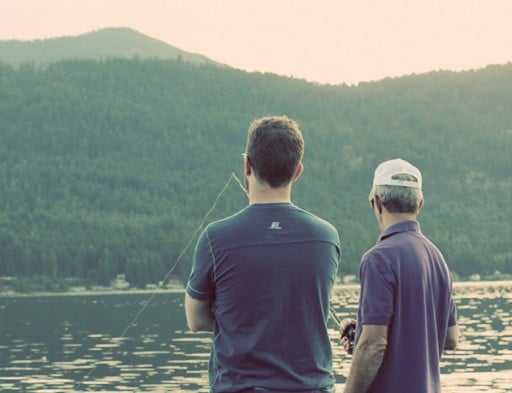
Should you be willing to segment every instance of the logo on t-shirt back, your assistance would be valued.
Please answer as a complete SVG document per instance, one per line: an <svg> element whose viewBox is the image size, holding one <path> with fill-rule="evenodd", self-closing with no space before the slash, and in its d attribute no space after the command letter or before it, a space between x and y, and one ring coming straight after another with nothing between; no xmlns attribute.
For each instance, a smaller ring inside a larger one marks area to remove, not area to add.
<svg viewBox="0 0 512 393"><path fill-rule="evenodd" d="M272 222L270 226L267 228L273 230L279 230L283 228L280 226L280 222L278 221L274 221L276 222Z"/></svg>

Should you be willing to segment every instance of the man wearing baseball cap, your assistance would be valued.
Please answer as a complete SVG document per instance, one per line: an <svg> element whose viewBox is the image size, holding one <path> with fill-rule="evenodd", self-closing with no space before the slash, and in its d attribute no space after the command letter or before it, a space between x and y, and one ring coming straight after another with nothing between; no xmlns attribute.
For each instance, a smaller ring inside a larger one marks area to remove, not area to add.
<svg viewBox="0 0 512 393"><path fill-rule="evenodd" d="M376 168L369 200L381 232L378 242L363 255L360 266L361 289L352 365L345 387L344 393L366 392L379 393L437 393L441 391L439 362L444 349L456 349L459 334L456 319L456 310L452 295L452 282L450 272L441 253L433 243L422 234L417 216L424 203L422 191L422 176L420 171L410 163L401 159L393 159L382 163ZM348 344L344 338L344 345L348 350Z"/></svg>

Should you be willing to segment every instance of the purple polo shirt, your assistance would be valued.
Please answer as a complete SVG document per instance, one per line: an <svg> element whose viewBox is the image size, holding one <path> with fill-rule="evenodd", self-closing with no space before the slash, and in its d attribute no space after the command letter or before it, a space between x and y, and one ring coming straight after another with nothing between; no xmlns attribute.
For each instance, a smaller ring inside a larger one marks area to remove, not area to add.
<svg viewBox="0 0 512 393"><path fill-rule="evenodd" d="M435 245L422 234L418 221L404 221L390 227L381 234L377 243L363 255L360 267L361 290L358 314L358 327L356 333L356 347L362 324L388 325L388 346L381 366L369 392L398 393L404 392L427 393L440 392L440 377L439 364L445 341L448 327L456 324L456 310L452 295L452 286L451 275L442 255Z"/></svg>

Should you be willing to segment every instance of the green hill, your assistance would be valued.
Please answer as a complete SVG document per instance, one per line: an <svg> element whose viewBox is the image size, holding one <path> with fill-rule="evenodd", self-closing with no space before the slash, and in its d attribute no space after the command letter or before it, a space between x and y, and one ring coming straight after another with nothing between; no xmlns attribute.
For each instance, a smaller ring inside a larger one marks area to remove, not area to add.
<svg viewBox="0 0 512 393"><path fill-rule="evenodd" d="M114 58L133 58L178 59L195 64L209 63L220 65L204 56L187 52L128 28L106 28L78 36L62 37L42 40L24 41L0 41L0 62L18 66L27 63L44 66L61 60L80 59L87 59L102 60Z"/></svg>
<svg viewBox="0 0 512 393"><path fill-rule="evenodd" d="M439 72L362 84L356 87L323 86L289 78L171 60L114 59L102 61L64 61L42 68L26 65L20 67L0 66L0 184L2 191L0 213L0 276L47 276L57 280L64 277L77 277L91 283L107 283L118 273L125 273L129 281L140 286L160 280L175 262L233 171L241 178L241 157L250 120L266 114L286 114L300 121L306 142L305 172L294 188L294 202L331 221L340 231L343 251L342 274L357 273L360 256L378 237L378 230L367 200L373 170L380 161L400 156L423 169L426 205L420 216L423 232L439 245L452 269L463 276L475 273L512 272L512 203L511 147L512 137L512 64L463 73ZM234 181L219 199L210 220L227 215L246 204L246 197ZM189 272L191 249L177 266L183 276Z"/></svg>

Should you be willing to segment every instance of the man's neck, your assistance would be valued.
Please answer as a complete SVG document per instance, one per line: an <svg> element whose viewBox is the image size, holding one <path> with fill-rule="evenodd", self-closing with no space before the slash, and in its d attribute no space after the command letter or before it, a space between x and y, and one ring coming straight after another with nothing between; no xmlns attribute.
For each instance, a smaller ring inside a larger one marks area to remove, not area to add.
<svg viewBox="0 0 512 393"><path fill-rule="evenodd" d="M383 218L380 224L381 233L382 232L383 232L393 225L394 225L401 222L408 221L416 221L417 217L417 214L405 213L388 213L383 215Z"/></svg>
<svg viewBox="0 0 512 393"><path fill-rule="evenodd" d="M268 185L254 184L249 187L249 204L259 204L282 203L291 203L291 186L282 187L276 188L272 188Z"/></svg>

